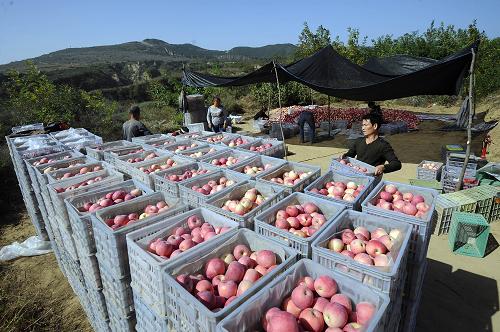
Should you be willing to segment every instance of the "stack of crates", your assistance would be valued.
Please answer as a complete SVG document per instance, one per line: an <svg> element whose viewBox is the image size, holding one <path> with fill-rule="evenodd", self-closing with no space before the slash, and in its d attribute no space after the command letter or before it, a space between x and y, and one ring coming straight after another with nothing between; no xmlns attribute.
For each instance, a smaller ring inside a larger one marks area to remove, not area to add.
<svg viewBox="0 0 500 332"><path fill-rule="evenodd" d="M498 221L500 220L500 187L498 186L486 185L482 185L478 187L477 186L476 190L486 195L491 196L493 197L491 210L490 211L489 217L487 219L489 223L493 222Z"/></svg>
<svg viewBox="0 0 500 332"><path fill-rule="evenodd" d="M126 235L131 232L154 223L161 218L175 215L186 211L188 207L176 199L170 198L161 193L152 193L122 203L118 205L104 208L91 215L92 229L94 236L97 257L104 296L109 318L109 326L112 331L133 331L136 321L133 295L127 250ZM118 215L128 215L132 213L141 213L149 205L154 205L160 201L165 201L170 208L164 212L155 215L144 217L136 221L114 229L108 225L107 221Z"/></svg>
<svg viewBox="0 0 500 332"><path fill-rule="evenodd" d="M454 211L464 212L468 212L475 213L477 205L477 201L463 194L463 191L462 191L439 195L436 201L437 222L436 223L435 231L434 233L438 235L448 234L450 228L452 215Z"/></svg>
<svg viewBox="0 0 500 332"><path fill-rule="evenodd" d="M447 159L446 166L444 169L442 179L443 190L445 193L454 192L460 176L465 159L465 154L449 153ZM477 166L477 160L474 156L470 156L464 175L463 184L463 189L466 189L474 187L478 185L478 182L475 178Z"/></svg>
<svg viewBox="0 0 500 332"><path fill-rule="evenodd" d="M482 215L473 213L455 212L452 217L452 223L448 240L449 246L452 252L463 255L475 257L484 257L486 251L490 230L490 226Z"/></svg>

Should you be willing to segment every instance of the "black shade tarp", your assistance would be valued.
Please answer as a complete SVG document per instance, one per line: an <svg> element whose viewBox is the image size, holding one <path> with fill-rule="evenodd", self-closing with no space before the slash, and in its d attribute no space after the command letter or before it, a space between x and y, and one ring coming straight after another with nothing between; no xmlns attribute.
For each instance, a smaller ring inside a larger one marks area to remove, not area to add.
<svg viewBox="0 0 500 332"><path fill-rule="evenodd" d="M471 47L477 50L478 42L472 45L443 59L439 60L406 56L398 56L386 58L372 59L364 66L360 66L343 57L330 46L324 48L311 56L285 66L271 62L251 73L240 77L222 77L186 71L183 75L183 84L198 87L214 86L225 87L267 82L275 82L275 65L280 82L296 81L324 94L346 99L363 101L372 100L385 100L418 95L458 95L472 59Z"/></svg>

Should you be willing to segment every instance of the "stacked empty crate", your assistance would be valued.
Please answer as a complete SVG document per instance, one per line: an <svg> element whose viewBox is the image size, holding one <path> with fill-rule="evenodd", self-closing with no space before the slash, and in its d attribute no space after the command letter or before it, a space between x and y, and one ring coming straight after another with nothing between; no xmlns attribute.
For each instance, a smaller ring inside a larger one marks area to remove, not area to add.
<svg viewBox="0 0 500 332"><path fill-rule="evenodd" d="M415 327L417 314L422 292L422 288L427 266L426 256L432 230L432 226L436 218L435 207L438 194L436 190L387 181L381 181L367 197L362 204L362 211L370 214L400 221L410 224L412 228L409 244L407 264L407 276L403 290L403 299L401 313L401 321L405 323L399 327L406 331L412 331ZM386 210L376 206L379 193L385 189L386 185L393 185L402 192L410 192L413 196L418 195L423 196L425 202L428 206L428 210L420 217L409 215L403 213L390 210Z"/></svg>
<svg viewBox="0 0 500 332"><path fill-rule="evenodd" d="M446 166L443 171L442 180L443 190L445 193L454 192L460 176L466 155L462 154L450 153L448 156ZM478 182L475 178L477 166L477 160L472 156L467 164L466 169L464 174L463 185L463 189L466 189L474 187L478 185Z"/></svg>
<svg viewBox="0 0 500 332"><path fill-rule="evenodd" d="M109 326L112 331L130 331L134 330L136 319L135 315L132 291L126 240L126 235L131 232L154 223L161 218L172 216L186 211L187 206L181 203L179 199L167 197L161 193L154 193L136 198L118 205L104 208L91 215L93 231L96 249L96 256L98 261L104 296L109 317ZM160 213L148 214L133 222L129 222L122 226L112 227L108 222L117 216L126 217L133 213L140 213L150 205L155 205L161 201L166 202L168 208Z"/></svg>

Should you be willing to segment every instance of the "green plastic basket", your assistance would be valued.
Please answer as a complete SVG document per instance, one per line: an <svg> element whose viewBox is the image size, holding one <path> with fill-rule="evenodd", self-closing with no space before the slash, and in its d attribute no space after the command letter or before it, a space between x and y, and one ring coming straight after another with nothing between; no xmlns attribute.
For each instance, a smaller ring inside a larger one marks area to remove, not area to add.
<svg viewBox="0 0 500 332"><path fill-rule="evenodd" d="M454 253L474 257L483 257L485 254L487 244L490 231L490 227L485 218L479 214L460 212L454 212L452 216L452 222L450 232L448 238L449 247Z"/></svg>

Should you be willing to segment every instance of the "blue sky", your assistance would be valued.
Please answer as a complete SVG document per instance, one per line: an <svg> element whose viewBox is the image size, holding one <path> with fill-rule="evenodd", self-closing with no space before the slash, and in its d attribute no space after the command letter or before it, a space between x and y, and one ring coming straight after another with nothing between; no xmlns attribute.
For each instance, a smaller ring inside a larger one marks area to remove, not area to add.
<svg viewBox="0 0 500 332"><path fill-rule="evenodd" d="M276 43L296 43L304 22L308 22L312 30L323 24L334 35L338 35L345 41L347 27L359 28L362 35L371 38L384 34L400 35L415 30L424 31L432 20L465 28L473 19L477 19L479 28L485 31L489 37L500 37L500 0L463 1L459 0L336 1L303 1L263 1L259 0L247 1L190 1L143 1L89 0L85 1L61 0L0 0L0 64L33 57L65 48L113 44L149 38L158 38L170 43L191 43L204 48L226 50L236 46L259 46Z"/></svg>

